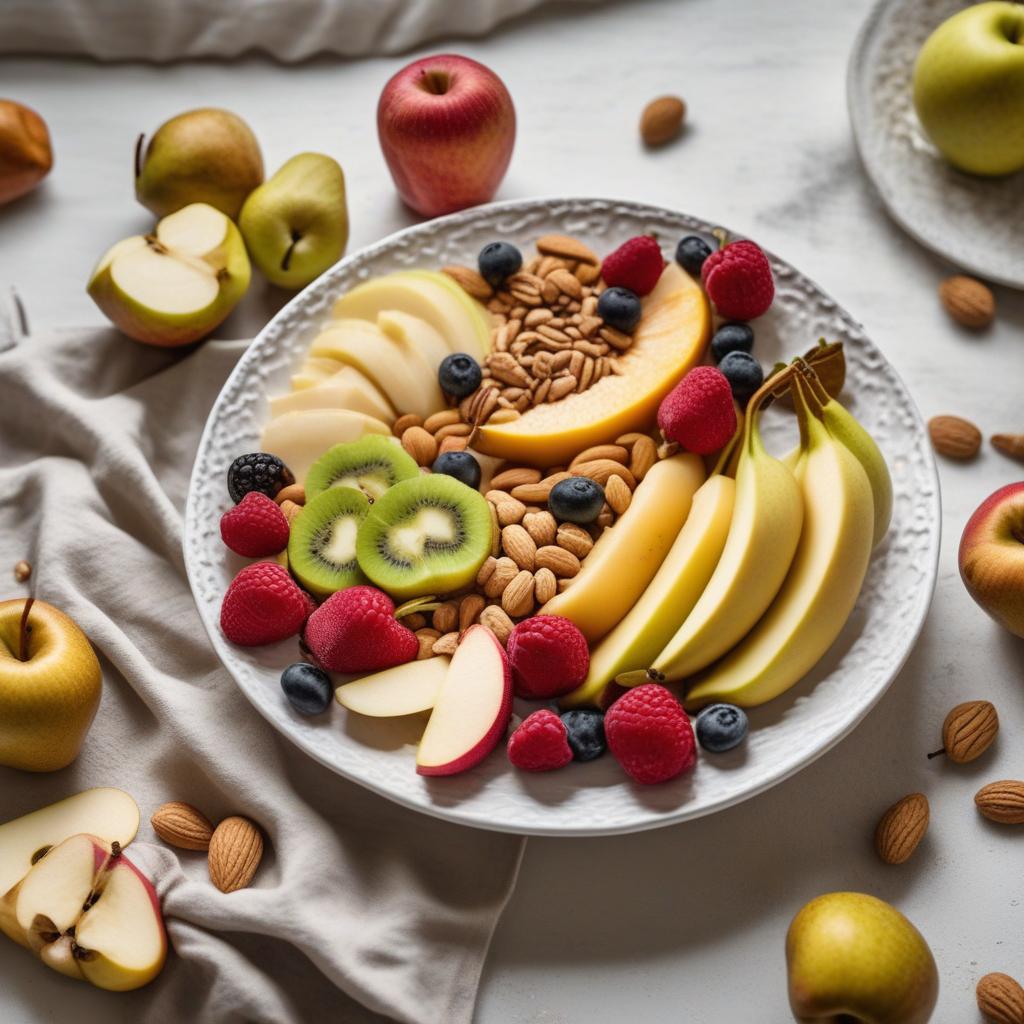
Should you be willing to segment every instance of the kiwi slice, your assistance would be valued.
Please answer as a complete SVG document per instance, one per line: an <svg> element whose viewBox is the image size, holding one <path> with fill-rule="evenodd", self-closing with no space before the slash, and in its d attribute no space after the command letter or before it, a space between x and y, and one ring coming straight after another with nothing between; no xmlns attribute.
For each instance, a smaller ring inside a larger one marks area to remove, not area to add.
<svg viewBox="0 0 1024 1024"><path fill-rule="evenodd" d="M401 480L409 479L419 475L419 468L416 462L394 439L381 435L368 435L357 441L335 445L316 461L309 470L304 484L307 500L335 487L355 488L365 494L370 501L375 501L388 489Z"/></svg>
<svg viewBox="0 0 1024 1024"><path fill-rule="evenodd" d="M332 487L307 502L298 516L292 521L287 551L290 570L302 586L319 598L325 597L337 591L366 581L357 563L356 548L358 529L370 507L367 497L360 491L346 487Z"/></svg>
<svg viewBox="0 0 1024 1024"><path fill-rule="evenodd" d="M399 482L374 503L359 528L356 548L359 565L366 576L390 595L402 600L426 594L442 594L468 586L491 550L491 520L487 502L480 493L447 475L433 474Z"/></svg>

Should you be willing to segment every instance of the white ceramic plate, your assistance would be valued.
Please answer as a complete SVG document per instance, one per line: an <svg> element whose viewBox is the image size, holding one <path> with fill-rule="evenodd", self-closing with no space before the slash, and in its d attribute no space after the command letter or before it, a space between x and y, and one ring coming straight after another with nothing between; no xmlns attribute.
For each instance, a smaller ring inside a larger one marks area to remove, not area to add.
<svg viewBox="0 0 1024 1024"><path fill-rule="evenodd" d="M475 770L449 779L423 779L414 772L414 753L421 723L360 718L337 706L319 719L303 718L289 709L279 686L279 671L298 656L296 640L263 649L241 649L226 642L217 627L221 597L242 561L227 553L219 537L219 517L230 504L225 485L226 468L237 455L256 449L269 395L286 391L288 376L328 313L332 300L366 277L407 267L470 263L485 242L504 238L527 250L540 234L556 231L580 237L601 253L640 233L657 233L669 254L683 234L712 228L694 217L628 202L586 199L516 201L480 208L408 229L342 261L292 301L263 330L244 355L213 407L199 446L187 505L184 553L194 596L216 651L249 700L283 734L329 768L404 805L471 826L522 833L558 835L595 835L655 828L710 813L765 790L813 761L854 728L889 686L914 645L927 611L935 581L940 529L938 482L920 414L893 368L843 309L790 265L772 256L778 293L772 310L757 323L756 355L767 365L805 350L821 336L845 341L851 408L878 441L891 467L895 491L894 519L888 538L875 554L859 603L843 633L823 662L791 692L751 714L751 735L744 748L723 756L701 758L694 774L657 787L631 784L611 757L537 776L512 770L500 748ZM769 409L764 421L769 441L781 449L792 443L792 415Z"/></svg>
<svg viewBox="0 0 1024 1024"><path fill-rule="evenodd" d="M924 134L913 109L911 85L914 62L923 42L940 23L970 4L960 0L882 0L873 8L853 47L847 74L847 98L855 140L867 173L893 219L916 240L957 265L984 278L1016 288L1024 288L1024 202L1024 172L992 180L956 171L945 161Z"/></svg>

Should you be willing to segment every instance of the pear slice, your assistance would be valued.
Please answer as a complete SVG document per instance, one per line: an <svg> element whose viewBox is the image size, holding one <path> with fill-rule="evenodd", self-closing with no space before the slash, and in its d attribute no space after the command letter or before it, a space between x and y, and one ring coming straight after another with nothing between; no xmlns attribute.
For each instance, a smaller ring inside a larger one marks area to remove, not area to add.
<svg viewBox="0 0 1024 1024"><path fill-rule="evenodd" d="M318 357L306 359L298 372L290 378L290 387L295 391L310 387L322 382L339 372L344 366L336 360Z"/></svg>
<svg viewBox="0 0 1024 1024"><path fill-rule="evenodd" d="M398 415L378 388L356 368L342 365L338 372L319 381L306 388L295 390L288 394L270 399L270 409L272 419L287 412L304 409L345 409L366 414L387 423L393 422Z"/></svg>
<svg viewBox="0 0 1024 1024"><path fill-rule="evenodd" d="M387 310L380 313L377 318L377 325L383 333L399 344L420 353L427 361L436 376L441 363L451 353L442 335L428 323L420 318L395 310Z"/></svg>

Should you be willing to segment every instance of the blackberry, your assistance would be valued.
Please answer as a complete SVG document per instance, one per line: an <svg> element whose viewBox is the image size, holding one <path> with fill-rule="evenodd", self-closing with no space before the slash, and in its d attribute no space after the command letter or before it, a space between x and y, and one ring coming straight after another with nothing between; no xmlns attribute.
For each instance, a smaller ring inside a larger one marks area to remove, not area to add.
<svg viewBox="0 0 1024 1024"><path fill-rule="evenodd" d="M256 452L240 456L233 461L227 472L227 486L230 497L237 504L247 494L255 491L272 498L283 488L294 483L296 478L279 457L263 452Z"/></svg>

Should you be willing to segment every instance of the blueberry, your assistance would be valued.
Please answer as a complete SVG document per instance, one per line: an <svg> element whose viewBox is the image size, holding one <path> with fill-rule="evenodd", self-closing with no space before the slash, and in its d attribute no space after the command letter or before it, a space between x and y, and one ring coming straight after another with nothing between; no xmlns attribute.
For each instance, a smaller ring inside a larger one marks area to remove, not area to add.
<svg viewBox="0 0 1024 1024"><path fill-rule="evenodd" d="M700 236L692 235L683 238L678 244L676 252L676 261L692 276L699 278L704 263L714 250L708 240Z"/></svg>
<svg viewBox="0 0 1024 1024"><path fill-rule="evenodd" d="M553 486L548 497L548 509L557 520L585 525L594 521L602 510L605 502L605 496L603 488L593 480L582 476L575 476L562 480Z"/></svg>
<svg viewBox="0 0 1024 1024"><path fill-rule="evenodd" d="M608 288L602 293L598 301L597 313L609 326L623 332L629 333L635 328L641 317L641 303L637 295L629 289L617 286Z"/></svg>
<svg viewBox="0 0 1024 1024"><path fill-rule="evenodd" d="M292 707L301 714L311 716L323 713L330 705L333 694L333 688L330 678L323 670L304 662L298 662L288 666L281 675L281 686Z"/></svg>
<svg viewBox="0 0 1024 1024"><path fill-rule="evenodd" d="M499 288L506 278L518 271L522 265L522 256L519 250L509 243L497 241L485 245L478 256L478 265L480 274L495 288Z"/></svg>
<svg viewBox="0 0 1024 1024"><path fill-rule="evenodd" d="M733 322L721 325L715 333L711 341L711 352L716 363L720 363L725 356L731 352L738 351L750 354L754 341L753 331L747 323Z"/></svg>
<svg viewBox="0 0 1024 1024"><path fill-rule="evenodd" d="M708 706L697 715L695 730L697 739L702 748L712 753L722 753L739 745L746 737L748 730L748 721L746 713L740 708L729 704L720 703Z"/></svg>
<svg viewBox="0 0 1024 1024"><path fill-rule="evenodd" d="M481 481L481 468L476 458L467 451L453 451L440 454L434 462L431 468L433 473L448 475L473 489L478 489Z"/></svg>
<svg viewBox="0 0 1024 1024"><path fill-rule="evenodd" d="M606 748L606 742L604 730L604 712L592 709L575 709L560 714L567 731L567 741L573 753L574 760L585 762L595 759L603 754Z"/></svg>
<svg viewBox="0 0 1024 1024"><path fill-rule="evenodd" d="M760 387L764 379L763 371L758 361L749 354L741 351L734 351L727 354L719 364L719 369L725 376L729 382L734 398L742 404Z"/></svg>
<svg viewBox="0 0 1024 1024"><path fill-rule="evenodd" d="M446 394L454 398L461 399L471 394L479 387L482 380L482 372L480 366L469 354L455 353L445 357L440 364L438 374L440 387Z"/></svg>
<svg viewBox="0 0 1024 1024"><path fill-rule="evenodd" d="M248 492L257 491L273 498L282 488L295 482L293 475L280 458L267 453L257 452L240 456L231 463L227 473L227 485L230 497L237 505Z"/></svg>

